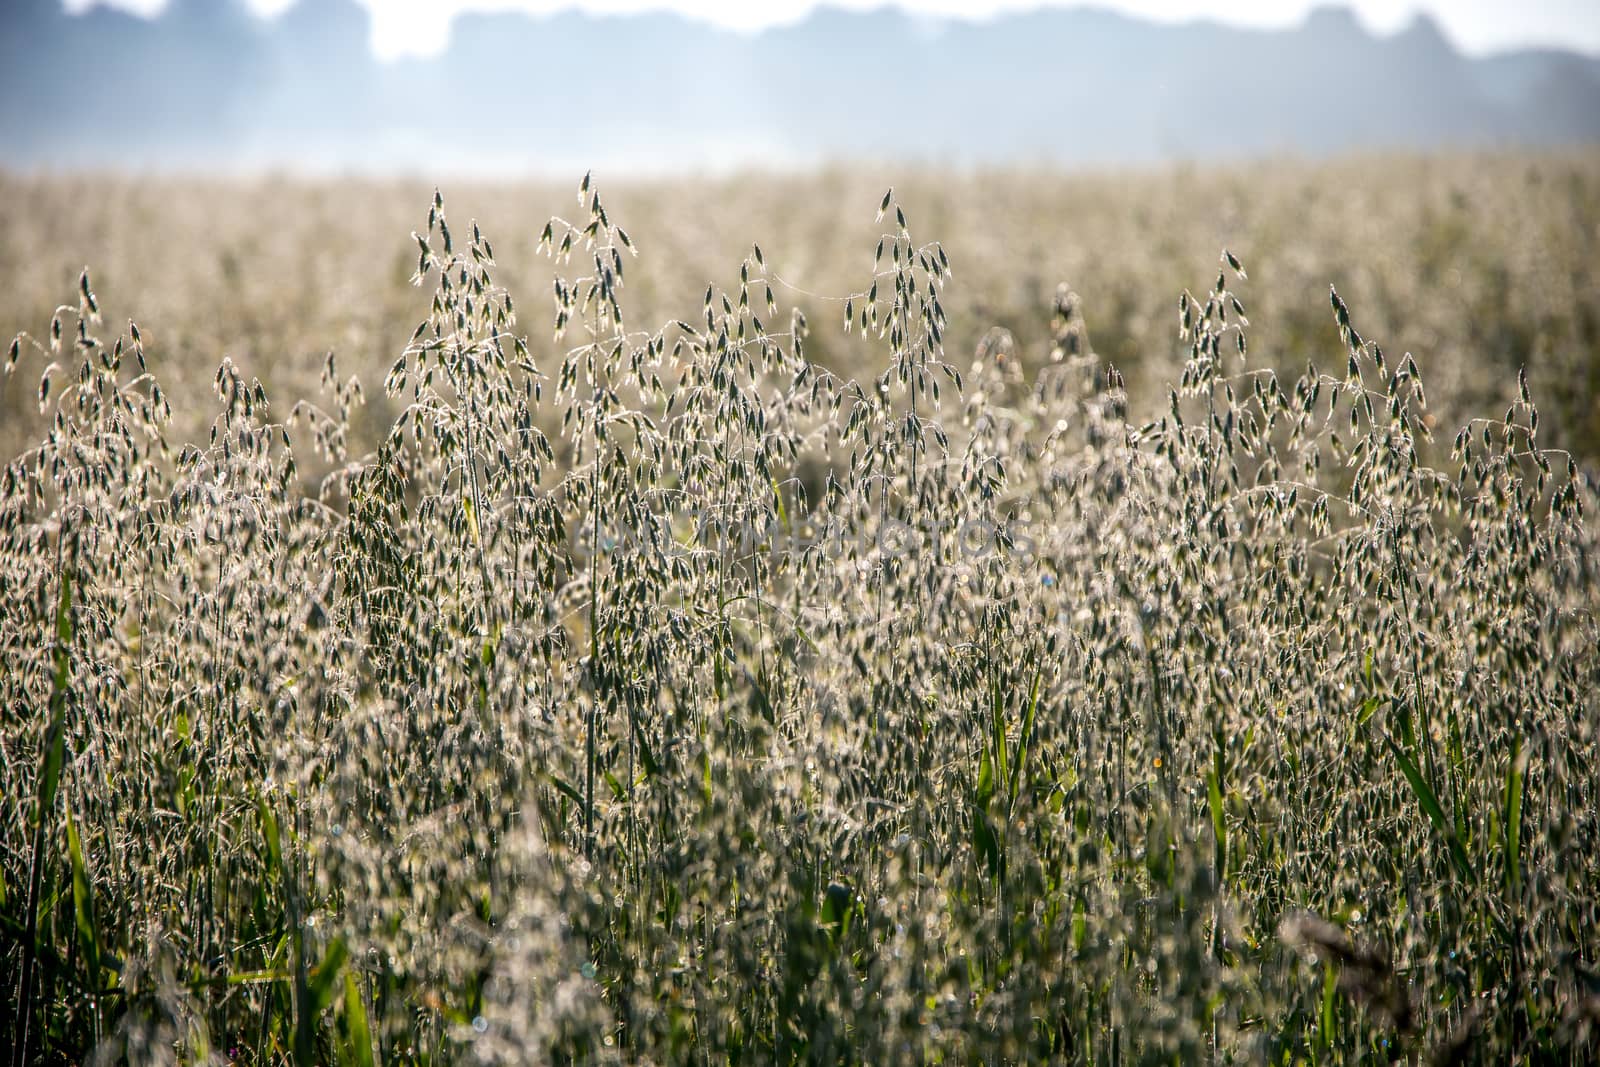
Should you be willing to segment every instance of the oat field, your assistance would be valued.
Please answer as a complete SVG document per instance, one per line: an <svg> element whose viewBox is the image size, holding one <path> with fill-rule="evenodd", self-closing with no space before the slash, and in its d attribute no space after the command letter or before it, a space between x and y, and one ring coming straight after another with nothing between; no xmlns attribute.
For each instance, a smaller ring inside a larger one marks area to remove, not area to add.
<svg viewBox="0 0 1600 1067"><path fill-rule="evenodd" d="M11 343L0 402L0 1021L14 1064L39 1063L1592 1063L1600 1046L1600 156L1356 159L1098 176L836 172L552 187L0 177L0 330Z"/></svg>

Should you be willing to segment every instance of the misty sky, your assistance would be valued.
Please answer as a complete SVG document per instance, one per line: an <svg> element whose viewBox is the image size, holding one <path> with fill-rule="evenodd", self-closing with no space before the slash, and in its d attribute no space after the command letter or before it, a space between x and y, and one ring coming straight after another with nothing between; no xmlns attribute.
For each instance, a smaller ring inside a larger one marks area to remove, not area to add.
<svg viewBox="0 0 1600 1067"><path fill-rule="evenodd" d="M433 54L445 46L451 14L463 10L525 10L541 13L577 8L600 14L670 9L740 30L755 30L777 23L796 21L817 5L816 0L359 0L373 12L374 49L381 57ZM1369 27L1380 32L1402 28L1420 9L1430 12L1463 50L1476 53L1526 45L1554 45L1600 54L1600 0L1347 0ZM1297 23L1318 0L1231 0L1223 6L1209 0L1099 0L1095 5L1168 21L1217 16L1241 25L1282 26ZM928 14L973 17L1040 6L1040 0L899 0L898 7ZM160 9L167 0L66 0L74 10L100 2L149 14ZM249 0L250 6L268 15L292 5L296 0ZM826 0L831 6L858 9L882 6L882 0ZM1049 6L1080 6L1056 0Z"/></svg>

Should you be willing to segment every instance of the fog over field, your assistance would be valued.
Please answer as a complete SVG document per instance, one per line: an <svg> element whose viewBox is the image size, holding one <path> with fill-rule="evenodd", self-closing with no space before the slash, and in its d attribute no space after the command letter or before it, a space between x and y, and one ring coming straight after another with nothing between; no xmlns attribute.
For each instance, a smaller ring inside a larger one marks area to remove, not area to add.
<svg viewBox="0 0 1600 1067"><path fill-rule="evenodd" d="M1295 24L1262 27L1211 22L1203 8L1184 21L1155 21L1092 6L1010 11L979 21L899 10L814 8L794 22L745 33L665 10L623 17L564 10L546 14L465 12L431 36L437 54L381 60L372 52L373 15L356 0L304 0L271 19L257 16L240 0L174 0L153 20L102 6L69 17L55 0L11 0L0 26L0 113L11 166L242 170L258 167L462 177L472 173L564 175L592 167L639 171L809 167L821 162L900 159L936 165L1051 164L1075 168L1284 154L1321 157L1354 150L1573 145L1600 138L1600 54L1521 45L1465 56L1426 11L1380 33L1340 7L1316 7Z"/></svg>

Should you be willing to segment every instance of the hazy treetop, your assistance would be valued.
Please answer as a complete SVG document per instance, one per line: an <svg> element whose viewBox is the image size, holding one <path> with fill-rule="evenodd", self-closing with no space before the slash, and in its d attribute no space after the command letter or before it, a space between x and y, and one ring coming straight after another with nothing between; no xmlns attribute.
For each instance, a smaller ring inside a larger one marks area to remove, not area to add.
<svg viewBox="0 0 1600 1067"><path fill-rule="evenodd" d="M263 0L169 0L152 20L100 5L70 17L57 0L15 0L0 15L0 118L11 167L239 170L263 167L366 172L568 174L592 167L633 172L803 168L864 160L960 165L1029 164L1080 167L1364 151L1588 144L1600 139L1600 57L1549 48L1467 55L1433 17L1417 15L1394 32L1377 32L1351 8L1323 6L1280 28L1244 27L1207 20L1157 21L1096 7L1052 8L972 20L822 6L787 24L748 34L666 11L622 16L477 11L455 18L437 55L384 61L371 48L378 25L371 0L304 0L267 19L251 9Z"/></svg>

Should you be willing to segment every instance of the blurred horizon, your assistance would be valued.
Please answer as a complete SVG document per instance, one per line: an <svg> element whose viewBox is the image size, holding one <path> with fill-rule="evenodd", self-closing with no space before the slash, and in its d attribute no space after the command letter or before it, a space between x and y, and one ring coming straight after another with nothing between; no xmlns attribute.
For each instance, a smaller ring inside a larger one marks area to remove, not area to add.
<svg viewBox="0 0 1600 1067"><path fill-rule="evenodd" d="M1514 8L1496 0L1348 0L1235 0L1223 12L1204 0L806 0L768 0L757 5L740 0L358 0L372 18L372 51L381 60L434 56L446 49L452 24L459 14L503 12L545 16L569 12L608 17L669 13L729 30L757 33L798 23L822 8L859 12L894 9L915 17L972 22L1047 9L1098 9L1165 23L1211 21L1234 27L1284 29L1299 23L1319 7L1347 7L1373 34L1393 35L1421 17L1433 21L1456 48L1469 55L1548 47L1600 56L1600 12L1587 0L1527 0ZM117 9L149 18L159 16L173 0L61 0L69 13L80 14L95 8ZM292 7L317 0L244 0L251 11L262 19L273 20Z"/></svg>
<svg viewBox="0 0 1600 1067"><path fill-rule="evenodd" d="M968 169L1000 166L1084 170L1370 153L1569 148L1600 143L1600 55L1543 46L1468 53L1454 34L1486 32L1488 4L1246 4L1229 10L1234 22L1199 16L1186 0L1119 0L1118 6L915 0L911 5L793 1L761 7L771 25L755 33L734 30L736 5L645 0L451 0L443 5L371 0L12 0L0 16L0 116L9 170L461 177L565 177L594 167L633 176L804 170L863 163ZM1600 38L1600 19L1564 0L1534 6L1538 25L1574 27L1574 39ZM382 56L381 39L409 17L412 34L444 19L432 53ZM957 7L982 19L937 14Z"/></svg>

